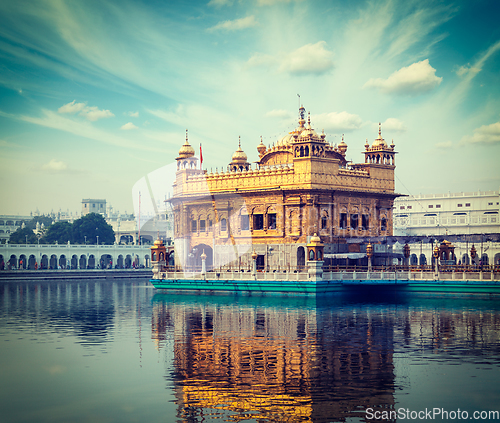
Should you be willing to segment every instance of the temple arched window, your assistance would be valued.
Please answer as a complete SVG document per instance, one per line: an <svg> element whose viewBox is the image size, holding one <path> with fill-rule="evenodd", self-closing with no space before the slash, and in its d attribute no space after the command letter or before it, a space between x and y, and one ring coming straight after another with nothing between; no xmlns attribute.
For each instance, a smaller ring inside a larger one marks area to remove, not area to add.
<svg viewBox="0 0 500 423"><path fill-rule="evenodd" d="M300 157L304 157L304 149L302 145L300 148Z"/></svg>
<svg viewBox="0 0 500 423"><path fill-rule="evenodd" d="M304 153L306 157L309 157L309 148L307 145L304 150Z"/></svg>
<svg viewBox="0 0 500 423"><path fill-rule="evenodd" d="M310 261L314 260L314 252L311 248L311 250L309 250L309 259Z"/></svg>
<svg viewBox="0 0 500 423"><path fill-rule="evenodd" d="M326 229L328 225L328 214L325 212L323 212L321 218L321 229Z"/></svg>
<svg viewBox="0 0 500 423"><path fill-rule="evenodd" d="M221 221L221 231L227 231L227 220L224 218L222 218Z"/></svg>

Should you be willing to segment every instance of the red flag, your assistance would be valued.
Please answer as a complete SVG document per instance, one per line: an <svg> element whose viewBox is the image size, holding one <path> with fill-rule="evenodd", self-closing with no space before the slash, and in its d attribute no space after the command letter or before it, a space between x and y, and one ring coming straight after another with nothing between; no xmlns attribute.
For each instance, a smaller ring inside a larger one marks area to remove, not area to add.
<svg viewBox="0 0 500 423"><path fill-rule="evenodd" d="M202 168L203 158L202 151L202 147L200 142L200 169Z"/></svg>

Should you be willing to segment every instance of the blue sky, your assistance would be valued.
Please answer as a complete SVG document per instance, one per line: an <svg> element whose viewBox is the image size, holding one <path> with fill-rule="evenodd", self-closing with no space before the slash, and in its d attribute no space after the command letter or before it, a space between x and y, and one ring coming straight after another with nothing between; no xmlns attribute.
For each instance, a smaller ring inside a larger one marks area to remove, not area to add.
<svg viewBox="0 0 500 423"><path fill-rule="evenodd" d="M241 136L242 147L252 161L258 160L256 148L261 137L269 145L295 127L299 99L311 116L313 128L326 131L328 141L337 144L344 133L349 161L362 162L365 140L374 141L381 121L383 138L394 141L397 151L396 188L399 193L418 194L500 189L500 4L496 1L372 1L213 0L200 2L148 1L40 1L0 2L0 163L2 188L0 214L80 210L82 198L105 198L116 210L132 212L132 186L144 176L174 161L189 129L189 140L196 150L203 144L204 167L222 169L228 164Z"/></svg>

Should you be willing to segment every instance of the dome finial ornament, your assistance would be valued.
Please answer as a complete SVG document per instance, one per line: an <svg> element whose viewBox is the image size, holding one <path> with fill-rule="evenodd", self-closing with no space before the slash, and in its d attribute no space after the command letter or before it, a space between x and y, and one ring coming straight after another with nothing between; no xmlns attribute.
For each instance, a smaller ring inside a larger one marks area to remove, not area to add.
<svg viewBox="0 0 500 423"><path fill-rule="evenodd" d="M184 159L192 157L195 155L194 149L190 145L188 141L188 131L186 128L186 140L179 151L179 157L176 159Z"/></svg>
<svg viewBox="0 0 500 423"><path fill-rule="evenodd" d="M381 124L379 121L379 138L381 138Z"/></svg>

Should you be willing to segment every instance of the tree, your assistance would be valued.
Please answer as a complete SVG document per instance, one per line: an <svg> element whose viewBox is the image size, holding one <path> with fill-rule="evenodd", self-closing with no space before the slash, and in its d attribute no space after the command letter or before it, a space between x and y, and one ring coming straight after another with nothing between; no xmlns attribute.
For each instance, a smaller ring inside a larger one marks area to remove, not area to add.
<svg viewBox="0 0 500 423"><path fill-rule="evenodd" d="M26 223L26 227L31 228L29 229L35 230L36 228L36 224L38 223L43 224L45 228L47 228L52 225L54 219L53 218L49 216L41 215L42 216L37 216L32 219Z"/></svg>
<svg viewBox="0 0 500 423"><path fill-rule="evenodd" d="M18 228L15 232L11 234L9 239L9 243L16 244L22 244L26 243L26 236L28 237L27 240L28 243L31 244L37 243L37 238L33 230L27 227L23 227L25 228Z"/></svg>
<svg viewBox="0 0 500 423"><path fill-rule="evenodd" d="M99 237L99 244L105 244L109 245L114 243L115 239L113 228L107 223L102 215L94 213L90 213L74 221L73 226L73 236L74 242L82 244L85 243L85 236L88 244L97 244L97 237Z"/></svg>
<svg viewBox="0 0 500 423"><path fill-rule="evenodd" d="M48 228L46 233L44 236L44 240L48 243L53 243L57 242L63 244L68 242L73 242L73 226L71 223L63 221L64 222L57 222L52 225Z"/></svg>

